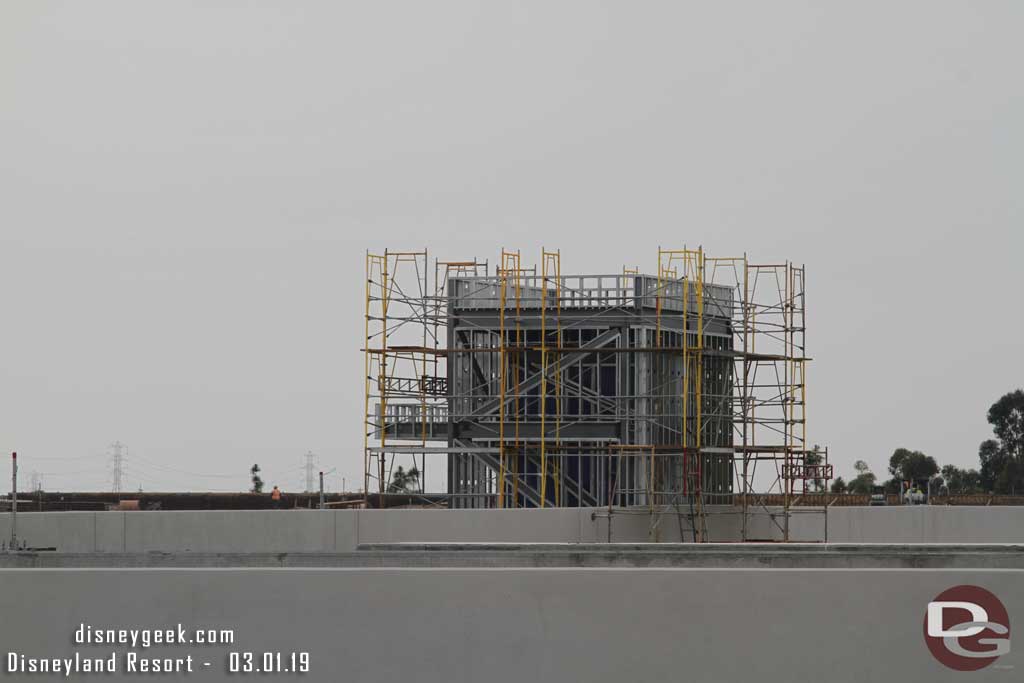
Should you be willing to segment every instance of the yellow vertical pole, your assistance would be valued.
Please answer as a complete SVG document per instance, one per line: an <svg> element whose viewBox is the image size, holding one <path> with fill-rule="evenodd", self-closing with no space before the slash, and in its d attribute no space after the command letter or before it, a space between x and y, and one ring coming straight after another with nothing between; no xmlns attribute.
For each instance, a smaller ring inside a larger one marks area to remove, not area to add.
<svg viewBox="0 0 1024 683"><path fill-rule="evenodd" d="M513 393L514 407L513 411L514 419L514 438L515 454L513 464L513 507L517 507L520 503L518 494L520 473L519 469L520 463L519 453L526 450L521 446L520 437L520 400L519 396L520 382L520 370L522 362L521 320L521 265L520 254L518 250L514 253L514 276L516 312L516 349L513 355L515 359Z"/></svg>
<svg viewBox="0 0 1024 683"><path fill-rule="evenodd" d="M698 509L701 516L700 523L700 540L705 541L705 527L703 490L704 478L702 444L703 398L702 394L704 355L704 289L705 267L703 248L699 246L696 256L696 270L697 343L695 383L696 421L695 430L695 452L697 456L697 481Z"/></svg>
<svg viewBox="0 0 1024 683"><path fill-rule="evenodd" d="M757 330L757 305L754 299L759 271L758 266L747 263L745 277L748 295L749 313L748 317L749 321L749 354L756 354ZM756 414L756 402L751 396L749 406L750 412L749 416L750 430L750 447L756 446L757 439ZM749 382L755 381L757 368L756 361L750 361L751 376L748 384L748 393L751 389ZM749 275L751 268L754 273L754 281L752 289L749 280Z"/></svg>
<svg viewBox="0 0 1024 683"><path fill-rule="evenodd" d="M500 303L499 307L502 381L501 386L501 407L499 411L499 444L500 457L499 476L502 488L499 494L499 507L506 507L507 501L504 491L505 481L508 470L505 440L505 410L504 405L508 387L506 360L511 367L513 376L512 391L514 424L513 441L514 449L511 473L512 477L511 490L513 507L518 506L518 483L519 473L518 452L520 443L519 430L519 349L521 345L521 330L520 313L521 309L520 264L520 252L507 252L503 248L499 281L500 289ZM510 351L505 341L505 310L508 305L507 288L509 275L513 277L515 297L516 321L516 338L515 347Z"/></svg>
<svg viewBox="0 0 1024 683"><path fill-rule="evenodd" d="M429 278L428 273L429 259L428 250L425 248L422 254L423 262L421 297L423 302L422 311L422 358L421 391L422 444L425 450L428 434L428 425L426 385L428 381L429 360L427 351L429 334L430 306ZM421 494L426 491L426 452L421 455L421 465L419 469L419 481ZM436 392L436 388L431 381L432 390Z"/></svg>
<svg viewBox="0 0 1024 683"><path fill-rule="evenodd" d="M541 384L540 409L540 508L546 507L546 495L548 474L547 469L546 428L547 370L547 340L546 333L548 264L547 253L542 246L541 312Z"/></svg>
<svg viewBox="0 0 1024 683"><path fill-rule="evenodd" d="M806 351L806 343L805 339L806 329L806 314L804 294L805 282L805 266L801 266L800 270L799 293L800 315L799 326L801 331L799 352L800 358L800 394L801 416L801 441L803 449L807 450L807 406ZM827 480L823 480L823 487L827 486ZM827 459L827 446L826 448L826 461ZM825 513L827 517L827 507Z"/></svg>
<svg viewBox="0 0 1024 683"><path fill-rule="evenodd" d="M743 477L742 520L741 540L745 543L748 539L749 454L747 449L748 443L748 426L752 430L750 410L748 381L749 361L747 355L748 347L749 311L750 313L748 266L746 253L743 255L743 296L741 313L743 317L743 326L742 388L741 397L743 461L742 466Z"/></svg>
<svg viewBox="0 0 1024 683"><path fill-rule="evenodd" d="M546 507L547 482L552 473L548 465L547 430L547 420L546 415L548 384L549 358L552 352L548 347L547 334L548 299L548 282L553 279L554 283L554 304L552 308L555 318L556 331L555 366L553 377L555 408L555 448L557 453L560 443L560 358L562 339L560 316L561 285L560 276L560 251L548 252L542 248L541 317L541 419L540 468L541 476L540 487L541 507ZM561 474L557 458L553 463L553 478L555 506L560 506L561 486Z"/></svg>
<svg viewBox="0 0 1024 683"><path fill-rule="evenodd" d="M787 453L790 477L788 482L791 496L795 493L794 467L795 463L795 447L794 398L794 380L795 368L793 360L792 311L792 290L793 274L791 265L787 260L786 267L786 287L784 311L785 315L785 331L787 367L786 378L788 383L787 392L787 405L786 426L788 446Z"/></svg>
<svg viewBox="0 0 1024 683"><path fill-rule="evenodd" d="M562 411L561 388L561 361L563 337L560 318L562 293L561 286L560 261L560 250L556 250L555 255L556 260L555 267L555 304L556 310L555 319L557 332L556 337L556 343L557 347L555 365L555 443L557 455L556 466L556 507L561 505L561 495L564 484L562 470L562 454L560 440L560 431Z"/></svg>
<svg viewBox="0 0 1024 683"><path fill-rule="evenodd" d="M369 448L369 436L372 424L370 413L371 390L371 368L372 370L370 343L371 291L371 285L373 274L373 257L367 250L365 258L365 275L366 279L365 296L364 336L365 340L364 357L364 413L365 417L364 432L364 495L368 496L371 466L371 460Z"/></svg>
<svg viewBox="0 0 1024 683"><path fill-rule="evenodd" d="M662 258L660 245L658 251L657 276L657 283L655 308L656 322L655 320L656 331L653 345L656 349L650 356L648 371L650 378L649 382L650 392L654 395L654 379L656 375L656 368L660 364L661 354L660 350L661 342L660 338L661 316ZM658 419L657 415L660 401L653 395L648 401L648 407L646 411L650 414L648 430L652 444L657 442L656 431L658 427ZM652 457L652 468L649 475L652 491L656 491L656 474L655 470L656 464Z"/></svg>
<svg viewBox="0 0 1024 683"><path fill-rule="evenodd" d="M792 323L792 302L791 298L792 272L790 263L786 260L785 268L783 303L784 344L786 363L785 380L788 385L785 392L786 398L783 412L785 424L784 485L784 502L785 512L784 541L788 542L790 538L790 509L792 504L793 484L794 447L793 438L793 403Z"/></svg>
<svg viewBox="0 0 1024 683"><path fill-rule="evenodd" d="M379 475L378 488L381 495L385 494L386 486L386 430L385 417L387 413L387 362L388 312L390 295L389 286L388 260L389 256L387 248L385 249L382 261L382 320L381 353L379 368L380 372L378 383L379 392L381 397L381 413L380 444L381 450L378 457Z"/></svg>
<svg viewBox="0 0 1024 683"><path fill-rule="evenodd" d="M507 383L505 349L505 323L506 285L507 279L504 266L504 251L503 249L498 281L499 287L499 353L500 397L498 414L499 424L499 465L498 488L498 508L505 508L505 487L506 457L504 420L506 388Z"/></svg>
<svg viewBox="0 0 1024 683"><path fill-rule="evenodd" d="M684 479L685 485L689 485L692 465L687 453L689 428L689 389L691 381L690 354L688 315L689 311L689 280L688 265L684 257L684 271L681 285L682 291L682 332L681 337L682 359L682 438ZM692 496L694 492L688 489L688 493Z"/></svg>
<svg viewBox="0 0 1024 683"><path fill-rule="evenodd" d="M652 355L650 371L652 392L655 385L654 380L661 368L666 367L670 357L663 351L664 344L662 336L662 317L664 292L671 270L671 252L662 250L659 245L658 256L656 315L656 332L654 340L655 351ZM668 427L667 399L656 396L662 391L658 391L652 399L651 412L654 416L654 428L660 430ZM671 481L671 471L666 472L663 465L663 476L667 481ZM657 477L656 472L652 471L650 476L656 483ZM685 447L685 416L682 439ZM662 264L665 256L669 257L667 263ZM682 339L685 345L685 331ZM681 377L681 382L686 380Z"/></svg>
<svg viewBox="0 0 1024 683"><path fill-rule="evenodd" d="M421 295L423 301L422 340L422 362L421 377L419 382L421 409L421 443L425 448L428 435L427 404L426 384L428 380L428 356L427 352L428 344L429 311L428 272L428 252L425 248L423 255L423 265ZM421 471L420 487L424 486L423 475ZM425 454L422 467L425 471Z"/></svg>

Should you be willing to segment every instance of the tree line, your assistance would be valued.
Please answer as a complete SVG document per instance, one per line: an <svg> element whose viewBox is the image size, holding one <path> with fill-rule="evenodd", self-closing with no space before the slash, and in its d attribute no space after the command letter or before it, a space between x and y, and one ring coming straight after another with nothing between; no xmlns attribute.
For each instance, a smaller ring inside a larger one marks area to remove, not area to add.
<svg viewBox="0 0 1024 683"><path fill-rule="evenodd" d="M841 476L835 479L831 487L833 493L871 494L879 484L886 493L901 493L901 482L911 482L911 486L930 487L933 492L945 489L951 494L993 493L998 494L1024 494L1024 390L1018 389L1004 395L989 408L987 418L993 430L993 437L981 442L978 453L979 463L977 468L960 468L951 464L940 467L934 458L916 450L897 448L890 457L888 471L891 478L880 485L877 478L865 461L857 460L854 465L855 475L848 483Z"/></svg>

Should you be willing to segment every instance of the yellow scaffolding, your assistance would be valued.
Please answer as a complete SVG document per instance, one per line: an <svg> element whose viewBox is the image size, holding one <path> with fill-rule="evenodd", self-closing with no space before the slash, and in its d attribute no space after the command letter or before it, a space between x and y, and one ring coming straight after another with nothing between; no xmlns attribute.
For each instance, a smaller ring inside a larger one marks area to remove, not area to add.
<svg viewBox="0 0 1024 683"><path fill-rule="evenodd" d="M404 390L405 394L414 393L419 400L421 416L427 414L425 384L414 380L418 373L425 377L430 351L427 347L428 315L427 251L386 251L382 254L366 253L365 343L364 450L364 490L369 496L374 480L379 496L387 492L390 478L387 435L387 420L390 398L395 393L390 387L396 384L414 388ZM392 345L392 335L405 326L414 331L415 344ZM425 448L427 437L425 423L421 433L421 445ZM409 280L413 287L399 285L400 278ZM404 369L410 370L410 377L403 377L397 373ZM376 439L377 449L370 448L371 435ZM393 308L396 304L402 311L394 314ZM372 398L380 402L371 409ZM413 454L413 466L418 467Z"/></svg>
<svg viewBox="0 0 1024 683"><path fill-rule="evenodd" d="M541 313L541 383L540 418L541 425L540 438L540 506L545 508L547 499L548 463L547 432L549 357L547 326L549 295L549 282L553 282L553 312L556 329L556 348L553 353L555 358L553 378L555 406L554 416L555 420L555 452L560 454L561 397L559 385L560 375L562 340L561 317L561 274L560 251L548 252L542 248ZM553 472L555 491L555 507L560 505L562 485L559 460L555 458Z"/></svg>
<svg viewBox="0 0 1024 683"><path fill-rule="evenodd" d="M704 289L705 259L702 246L695 250L687 249L666 250L659 247L658 254L659 292L657 312L658 345L663 346L661 323L664 306L661 293L663 287L678 287L681 292L681 316L680 349L682 353L681 402L682 406L681 415L682 493L694 506L693 519L694 538L699 542L707 538L707 526L703 497L703 459L702 445L703 423L704 326ZM691 393L694 399L692 409L689 404ZM692 327L694 342L690 341ZM691 297L694 309L691 314Z"/></svg>
<svg viewBox="0 0 1024 683"><path fill-rule="evenodd" d="M743 515L743 538L755 540L747 517L764 512L784 540L790 540L790 515L811 509L822 480L831 476L827 453L808 446L804 288L806 270L789 262L753 265L746 257L712 258L702 248L659 249L657 270L649 276L627 266L613 276L564 276L560 251L541 249L541 269L524 267L519 251L503 250L493 277L480 261L434 261L433 287L429 287L427 251L366 253L364 393L364 491L386 495L397 459L411 455L415 466L425 473L427 453L448 454L450 486L476 487L461 494L497 507L585 505L612 507L611 495L625 507L645 508L653 519L662 511L688 502L695 541L708 541L709 504L732 500ZM445 335L451 328L454 296L465 296L472 310L496 308L497 328L481 326L456 347ZM497 418L496 435L454 444L446 434L478 419L486 434ZM454 352L473 383L465 396L452 394L450 357ZM584 396L582 354L595 354L591 377L614 365L612 393L605 393L606 380L590 379ZM618 436L597 438L596 423L613 419L624 421ZM601 315L616 320L628 315L629 339L614 336L618 322L602 328ZM596 328L603 341L586 348L580 330ZM722 463L729 465L729 486L724 489L716 482ZM765 488L765 468L774 470L774 479ZM449 286L454 278L463 291L454 295ZM627 361L601 359L625 352ZM731 367L732 379L722 379L725 367ZM723 419L731 429L723 437ZM428 443L448 440L444 447Z"/></svg>
<svg viewBox="0 0 1024 683"><path fill-rule="evenodd" d="M500 288L499 337L501 378L501 407L499 411L499 443L501 463L499 481L498 507L507 507L505 495L506 480L509 476L508 453L505 436L506 407L508 384L507 374L512 373L511 416L513 420L513 444L510 488L513 508L519 506L520 455L523 451L520 435L520 366L524 349L521 323L522 309L522 278L529 270L521 269L521 256L519 250L506 252L503 248L499 273ZM506 338L506 310L510 306L507 297L510 276L513 287L514 299L515 342L512 346Z"/></svg>

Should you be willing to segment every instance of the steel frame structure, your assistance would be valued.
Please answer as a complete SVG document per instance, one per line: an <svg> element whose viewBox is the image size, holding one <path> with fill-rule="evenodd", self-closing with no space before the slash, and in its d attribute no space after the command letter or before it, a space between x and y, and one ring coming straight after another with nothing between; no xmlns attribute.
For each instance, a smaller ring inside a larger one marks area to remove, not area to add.
<svg viewBox="0 0 1024 683"><path fill-rule="evenodd" d="M446 457L449 507L607 507L608 514L649 514L653 540L665 515L676 515L695 541L709 541L708 515L740 513L743 540L757 540L753 519L764 514L784 541L791 540L791 516L802 512L828 513L821 492L833 474L826 449L810 446L807 435L805 269L790 263L753 264L746 257L710 258L701 249L660 249L654 276L626 267L620 275L562 275L561 252L541 250L540 268L523 266L520 252L503 250L492 274L484 260L430 261L427 250L366 255L364 489L370 502L394 493L393 467L407 461L425 475L428 455Z"/></svg>

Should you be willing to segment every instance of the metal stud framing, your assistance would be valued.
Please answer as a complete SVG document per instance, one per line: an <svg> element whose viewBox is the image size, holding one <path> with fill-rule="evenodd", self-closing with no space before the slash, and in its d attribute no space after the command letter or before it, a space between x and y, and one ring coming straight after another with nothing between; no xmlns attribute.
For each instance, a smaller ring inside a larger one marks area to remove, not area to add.
<svg viewBox="0 0 1024 683"><path fill-rule="evenodd" d="M431 283L427 251L367 254L365 378L365 488L372 504L386 501L394 465L404 462L425 472L428 456L447 456L447 504L451 507L606 507L609 514L649 514L653 541L661 537L659 525L665 516L680 518L680 535L698 542L710 540L708 519L713 514L740 514L743 540L769 536L790 540L793 514L826 511L822 486L832 476L826 450L809 446L807 432L805 270L790 263L751 264L746 257L710 258L701 249L659 249L657 269L652 276L630 267L618 275L562 275L561 252L541 250L541 268L523 267L520 252L503 250L492 275L481 260L435 261Z"/></svg>

